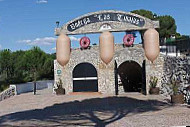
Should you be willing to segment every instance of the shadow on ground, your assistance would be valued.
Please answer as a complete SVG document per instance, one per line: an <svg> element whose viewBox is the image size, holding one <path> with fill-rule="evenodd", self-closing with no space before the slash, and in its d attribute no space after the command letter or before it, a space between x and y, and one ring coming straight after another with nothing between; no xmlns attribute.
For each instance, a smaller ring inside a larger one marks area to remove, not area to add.
<svg viewBox="0 0 190 127"><path fill-rule="evenodd" d="M145 112L157 111L167 107L170 106L166 103L155 100L140 100L132 98L126 97L107 97L105 98L98 98L88 99L80 101L65 102L65 103L58 104L42 109L31 110L13 113L0 117L0 126L3 125L10 126L8 125L21 126L75 126L92 126L103 127L120 119L128 115L132 115Z"/></svg>

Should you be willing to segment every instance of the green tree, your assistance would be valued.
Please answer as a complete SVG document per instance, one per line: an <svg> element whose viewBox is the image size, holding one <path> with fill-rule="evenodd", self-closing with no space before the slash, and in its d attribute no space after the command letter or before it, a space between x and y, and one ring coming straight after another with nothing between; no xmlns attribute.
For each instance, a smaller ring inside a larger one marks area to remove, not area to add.
<svg viewBox="0 0 190 127"><path fill-rule="evenodd" d="M138 10L135 10L131 11L131 12L142 16L148 18L152 20L155 19L155 18L157 15L151 11L142 9Z"/></svg>
<svg viewBox="0 0 190 127"><path fill-rule="evenodd" d="M12 77L13 73L13 64L12 66L13 61L11 55L11 50L7 49L3 49L5 50L1 50L0 53L0 92L7 88L8 88L8 84L10 83L10 78Z"/></svg>
<svg viewBox="0 0 190 127"><path fill-rule="evenodd" d="M0 71L1 77L3 77L2 79L6 80L8 83L8 79L13 75L13 66L12 64L13 62L11 54L12 53L11 50L7 49L3 49L5 50L0 51Z"/></svg>
<svg viewBox="0 0 190 127"><path fill-rule="evenodd" d="M36 47L34 47L30 50L26 51L23 57L21 64L22 68L26 70L26 72L25 72L27 76L25 80L33 81L32 80L35 82L40 76L39 73L43 67L44 64L46 59L46 55L45 52L43 52L40 48Z"/></svg>
<svg viewBox="0 0 190 127"><path fill-rule="evenodd" d="M158 20L159 20L160 24L160 29L158 29L159 33L161 38L165 37L168 38L172 35L176 35L178 33L176 31L177 27L175 21L176 20L172 17L168 15L164 15L166 16L159 16L155 19Z"/></svg>
<svg viewBox="0 0 190 127"><path fill-rule="evenodd" d="M175 34L173 35L178 35L180 34L176 32L177 27L175 21L176 20L172 17L168 15L160 16L157 15L157 14L150 11L141 9L142 10L135 10L130 12L143 16L152 20L158 20L160 23L160 29L159 27L158 31L160 35L160 38L166 38L164 37L168 38L172 35Z"/></svg>
<svg viewBox="0 0 190 127"><path fill-rule="evenodd" d="M38 80L49 79L53 79L54 75L54 59L56 59L56 58L55 54L47 54L39 48L37 47L33 47L33 48L27 51L23 51L21 50L13 52L10 52L12 51L8 49L2 50L0 52L0 91L5 90L3 89L7 88L10 83L21 83L30 81L34 81L34 83Z"/></svg>
<svg viewBox="0 0 190 127"><path fill-rule="evenodd" d="M54 77L54 61L55 57L54 56L56 55L52 54L46 54L46 59L42 68L39 73L40 73L40 79L53 79Z"/></svg>
<svg viewBox="0 0 190 127"><path fill-rule="evenodd" d="M23 57L25 53L25 51L20 50L18 51L12 52L12 60L15 61L11 64L13 64L13 74L11 78L11 82L9 83L22 83L27 81L24 81L24 77L27 76L23 74L25 74L25 71L22 67L22 63Z"/></svg>
<svg viewBox="0 0 190 127"><path fill-rule="evenodd" d="M34 83L34 95L36 92L36 82L37 80L40 76L40 72L43 67L44 63L46 59L46 54L41 49L37 47L34 47L30 50L26 51L23 57L22 65L23 69L27 70L26 71L25 74L27 75L24 80L33 81Z"/></svg>

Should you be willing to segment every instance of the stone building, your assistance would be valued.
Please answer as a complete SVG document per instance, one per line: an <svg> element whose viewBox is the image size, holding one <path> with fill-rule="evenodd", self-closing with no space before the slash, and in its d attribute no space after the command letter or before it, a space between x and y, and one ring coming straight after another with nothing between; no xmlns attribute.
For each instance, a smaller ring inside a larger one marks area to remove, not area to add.
<svg viewBox="0 0 190 127"><path fill-rule="evenodd" d="M140 92L144 94L148 94L149 88L149 82L150 76L156 76L159 78L158 82L158 86L161 86L161 82L163 63L163 57L159 56L153 65L151 62L146 59L144 51L142 44L137 44L130 47L125 47L121 44L115 44L115 51L114 56L111 62L107 65L100 59L99 50L99 46L92 46L86 50L76 49L72 50L69 62L64 66L59 65L57 61L54 61L55 83L55 88L57 88L57 84L60 84L61 79L61 85L65 90L66 94L73 92L99 92L103 94L118 94L126 92ZM62 33L69 35L76 34L99 33L105 30L109 30L110 32L121 31L130 31L137 30L143 33L144 30L151 28L159 28L159 21L153 21L144 17L135 14L119 11L115 11L111 10L109 11L101 11L87 14L70 21L64 25L60 28L56 28L55 33L56 35L60 35Z"/></svg>
<svg viewBox="0 0 190 127"><path fill-rule="evenodd" d="M161 83L161 79L163 71L163 64L164 60L161 56L156 60L154 64L153 64L147 60L144 54L144 50L141 44L134 45L133 47L125 47L121 44L115 44L115 54L113 60L107 65L102 62L99 56L99 46L93 46L89 49L85 50L77 49L73 49L71 52L71 58L69 62L66 66L62 67L55 59L54 64L55 83L62 79L62 87L66 90L66 94L73 92L81 92L90 91L103 93L110 94L115 94L117 90L116 85L118 81L118 90L119 94L126 92L141 92L144 94L148 94L149 86L149 82L150 76L157 76L159 79L158 86L160 87ZM127 77L130 79L125 79ZM77 85L82 85L78 87Z"/></svg>

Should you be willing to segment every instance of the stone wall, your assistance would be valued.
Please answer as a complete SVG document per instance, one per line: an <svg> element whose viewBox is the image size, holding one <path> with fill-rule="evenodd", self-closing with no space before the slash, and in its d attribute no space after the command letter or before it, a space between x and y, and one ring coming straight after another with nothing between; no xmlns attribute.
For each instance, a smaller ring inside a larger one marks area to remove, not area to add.
<svg viewBox="0 0 190 127"><path fill-rule="evenodd" d="M87 62L92 64L96 69L98 74L98 91L102 93L111 94L115 94L115 77L114 70L115 66L114 64L116 60L118 67L124 62L127 61L133 61L137 62L142 68L143 61L145 60L144 51L141 44L135 45L132 47L125 47L124 48L122 44L115 44L115 53L113 58L111 62L107 65L103 63L99 56L99 46L93 46L89 49L83 50L79 49L75 49L71 51L71 58L68 64L63 67L58 64L56 60L54 64L55 71L54 69L55 78L55 82L59 81L61 79L63 83L62 85L65 90L66 90L66 94L73 92L73 70L75 66L81 63ZM123 93L124 91L123 86L119 86L119 93ZM57 73L58 69L62 73L58 74ZM55 84L55 88L57 88L56 83Z"/></svg>
<svg viewBox="0 0 190 127"><path fill-rule="evenodd" d="M124 62L129 61L133 61L137 62L142 68L143 61L145 58L144 53L144 49L143 49L141 44L137 45L132 46L134 47L123 47L123 45L116 45L115 48L115 56L114 56L117 63L117 67L118 67ZM119 86L119 94L125 93L124 90L123 86Z"/></svg>
<svg viewBox="0 0 190 127"><path fill-rule="evenodd" d="M156 60L152 63L148 60L146 58L146 84L147 94L149 94L150 83L149 83L151 75L152 76L156 76L158 79L157 87L161 87L162 82L160 81L162 81L163 69L164 60L164 56L160 54Z"/></svg>
<svg viewBox="0 0 190 127"><path fill-rule="evenodd" d="M150 61L146 60L146 79L147 93L149 90L149 84L150 76L154 76L158 77L158 82L157 87L160 87L160 94L167 96L171 94L172 92L171 86L167 85L170 83L171 83L171 79L174 79L180 82L180 85L179 90L183 90L190 82L190 64L188 64L188 58L186 57L176 57L161 55L160 53L160 55L152 64Z"/></svg>
<svg viewBox="0 0 190 127"><path fill-rule="evenodd" d="M171 87L167 84L171 83L172 78L173 79L179 81L180 85L179 89L182 90L190 83L190 64L188 62L190 59L186 57L172 57L166 56L168 57L164 57L163 72L161 88L161 94L166 95L166 96L171 94L172 92Z"/></svg>
<svg viewBox="0 0 190 127"><path fill-rule="evenodd" d="M118 68L123 62L128 61L134 61L138 63L142 68L143 66L143 62L146 61L145 67L146 73L146 93L149 94L149 81L151 76L155 76L158 77L158 82L157 86L161 88L161 94L165 95L169 95L171 92L171 88L167 85L171 80L172 77L176 78L183 85L189 83L190 75L190 66L188 63L188 58L184 57L171 57L160 54L158 58L152 63L148 60L146 58L141 44L135 45L132 47L125 47L124 48L122 44L115 44L115 52L113 60L107 65L103 63L99 56L99 47L97 46L93 46L89 49L85 50L76 49L72 50L71 54L71 58L69 62L66 66L63 67L58 64L55 59L54 69L55 67L55 82L59 81L60 78L63 82L62 86L66 89L66 94L73 92L73 81L72 76L73 70L75 66L81 63L87 62L92 64L96 69L98 74L98 91L102 93L111 94L115 94L115 84L114 63L116 60L117 64ZM124 92L123 86L119 86L119 94L125 93ZM58 70L62 70L60 74L56 74ZM56 87L56 82L55 84L55 89Z"/></svg>
<svg viewBox="0 0 190 127"><path fill-rule="evenodd" d="M137 62L143 69L143 61L145 61L146 79L146 94L149 94L149 81L151 76L155 76L158 77L158 82L157 87L161 87L161 84L163 72L164 57L165 56L160 54L156 60L152 63L146 58L144 53L144 49L143 49L141 44L137 44L139 45L134 45L134 47L131 47L125 48L121 45L117 45L116 47L115 60L116 60L118 64L118 68L123 62L128 61L133 61ZM124 91L123 86L120 86L119 89L119 93L124 93Z"/></svg>
<svg viewBox="0 0 190 127"><path fill-rule="evenodd" d="M103 63L99 57L99 48L98 46L94 46L89 49L84 50L78 49L76 49L72 50L71 54L71 58L68 64L63 67L61 66L55 61L55 71L55 82L59 80L60 78L63 82L63 88L65 88L67 94L71 92L73 92L73 70L77 64L83 63L85 62L90 63L96 68L98 75L97 73L98 79L98 88L99 92L104 93L112 94L115 92L115 88L114 69L114 60L113 60L107 65ZM58 75L56 75L58 69L62 71L62 74Z"/></svg>

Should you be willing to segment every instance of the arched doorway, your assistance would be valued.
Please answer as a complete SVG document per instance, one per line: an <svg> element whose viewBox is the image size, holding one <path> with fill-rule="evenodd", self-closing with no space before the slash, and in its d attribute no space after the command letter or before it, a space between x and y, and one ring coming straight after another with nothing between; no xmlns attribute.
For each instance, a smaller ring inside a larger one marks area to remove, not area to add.
<svg viewBox="0 0 190 127"><path fill-rule="evenodd" d="M81 63L75 66L75 68L73 70L73 92L98 92L98 86L97 71L96 69L92 64L88 63L84 62L86 63Z"/></svg>
<svg viewBox="0 0 190 127"><path fill-rule="evenodd" d="M118 68L118 73L120 77L121 81L122 84L125 92L141 92L142 88L142 69L141 67L137 62L133 61L126 61L122 63Z"/></svg>

